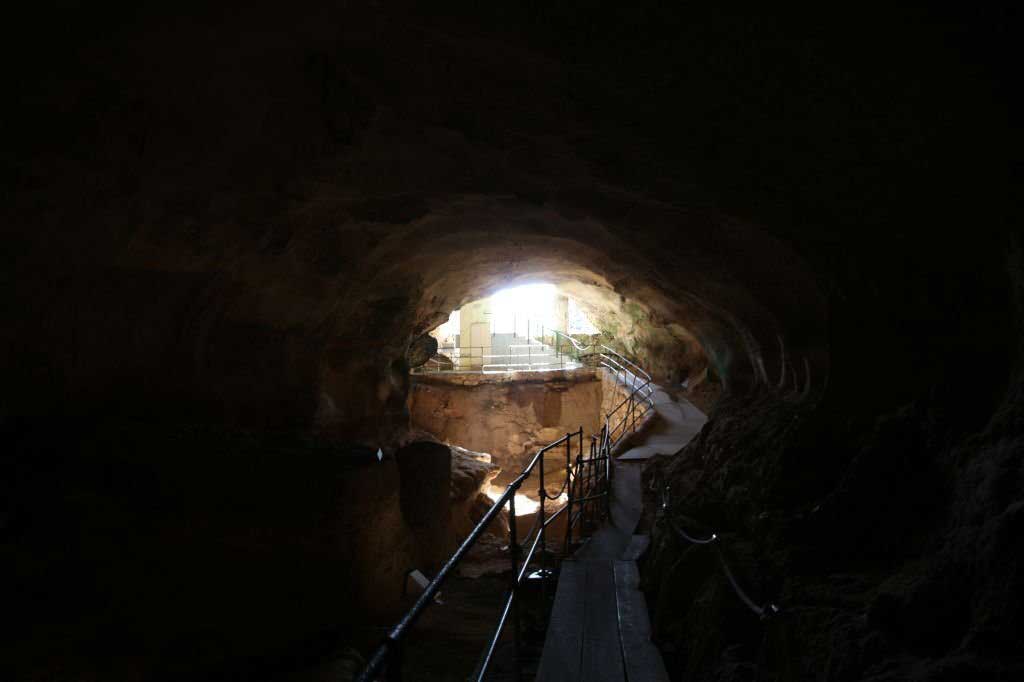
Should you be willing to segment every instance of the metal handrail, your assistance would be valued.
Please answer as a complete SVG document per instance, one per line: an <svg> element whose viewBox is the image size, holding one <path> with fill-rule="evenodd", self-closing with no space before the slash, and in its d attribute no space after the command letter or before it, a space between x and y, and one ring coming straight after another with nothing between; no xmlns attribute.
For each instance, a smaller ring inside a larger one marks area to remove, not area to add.
<svg viewBox="0 0 1024 682"><path fill-rule="evenodd" d="M467 346L463 345L438 348L438 353L445 353L451 363L432 358L419 367L411 369L415 374L469 371L522 371L518 368L538 366L549 367L554 364L565 369L566 362L563 355L567 355L575 361L579 361L582 354L587 352L588 348L566 333L528 319L526 323L526 336L519 336L520 325L516 323L512 332L512 340L523 339L528 343L508 343L509 353L485 353L484 351L505 343L482 346ZM532 358L536 355L553 355L559 360L555 363L533 363ZM462 356L468 360L491 359L507 359L507 362L462 362ZM541 353L511 353L512 348L539 349ZM568 340L572 348L571 353L563 353L561 339ZM530 357L529 363L513 363L512 358ZM507 334L490 333L492 340ZM555 340L549 344L546 340L550 334ZM489 369L481 369L485 364Z"/></svg>
<svg viewBox="0 0 1024 682"><path fill-rule="evenodd" d="M632 372L615 357L602 352L600 355L601 360L600 364L606 368L614 370L617 379L621 372L623 385L625 385L627 376L631 387L635 387L637 379L641 379L638 375ZM650 382L650 376L645 376L643 381Z"/></svg>
<svg viewBox="0 0 1024 682"><path fill-rule="evenodd" d="M577 353L577 357L586 351L587 347L580 343L573 337L565 333L555 329L550 330L555 335L556 339L560 337L568 340Z"/></svg>
<svg viewBox="0 0 1024 682"><path fill-rule="evenodd" d="M686 532L671 516L670 499L670 485L666 482L661 488L661 504L657 513L657 519L665 519L675 534L683 540L697 546L709 546L715 554L719 567L739 600L756 616L765 627L757 659L755 679L762 679L762 671L767 659L767 651L770 645L768 627L781 626L777 642L781 642L782 669L779 679L794 679L789 648L789 630L786 623L787 612L780 608L775 601L767 601L761 606L744 590L727 560L722 547L722 537L716 533L711 533L707 538L698 538ZM652 491L657 487L657 478L650 483Z"/></svg>
<svg viewBox="0 0 1024 682"><path fill-rule="evenodd" d="M456 567L507 504L509 512L509 547L512 567L510 588L495 631L473 677L474 680L482 680L487 672L496 646L511 613L516 622L516 642L520 636L515 597L539 548L542 561L547 553L546 528L562 513L568 514L566 541L566 552L571 544L574 483L581 477L579 463L573 468L571 451L574 440L578 446L577 463L582 459L583 431L581 426L578 431L569 433L538 450L527 466L508 486L420 595L412 607L388 633L384 640L376 649L358 678L359 682L370 682L386 668L389 681L400 678L402 640L434 598L451 571ZM538 496L540 500L538 517L524 541L529 544L529 549L520 563L519 555L522 548L518 541L515 511L515 495L534 470L538 471L539 483ZM562 444L565 444L566 481L556 495L550 495L544 484L544 455ZM565 488L569 488L569 500L566 506L547 517L545 501L558 499ZM574 501L584 506L588 499ZM605 469L610 470L610 462Z"/></svg>
<svg viewBox="0 0 1024 682"><path fill-rule="evenodd" d="M555 329L550 330L557 336L563 337L567 340L579 351L584 351L587 347L580 343L575 338L570 335Z"/></svg>
<svg viewBox="0 0 1024 682"><path fill-rule="evenodd" d="M614 426L609 427L612 448L625 436L627 423L632 419L632 432L636 431L637 426L654 407L653 397L654 390L651 386L651 376L637 365L612 349L602 346L608 353L601 352L602 365L614 372L616 382L629 389L629 394L607 413L606 420L611 426L613 416L625 407L626 410ZM641 377L626 366L627 364L640 372L643 376L641 383L637 384Z"/></svg>
<svg viewBox="0 0 1024 682"><path fill-rule="evenodd" d="M423 365L412 370L413 374L430 374L458 372L502 373L543 369L566 369L566 360L550 345L526 344L509 344L507 353L483 352L492 346L464 346L439 349L439 354L445 355L443 360L436 356L431 358Z"/></svg>
<svg viewBox="0 0 1024 682"><path fill-rule="evenodd" d="M510 585L497 625L471 679L482 682L489 668L498 642L511 615L514 621L515 663L519 670L520 626L516 598L539 547L542 563L547 554L546 528L562 513L567 515L564 552L567 556L573 545L573 531L578 525L581 534L598 523L602 517L610 517L613 464L611 451L625 434L624 426L632 415L634 432L637 424L636 406L644 404L643 417L653 405L650 375L614 351L605 348L615 355L609 361L621 367L620 359L639 370L646 379L636 386L637 375L631 372L630 394L606 415L600 433L591 437L589 457L583 457L583 427L562 437L538 450L527 466L508 486L420 595L412 607L389 632L374 652L357 680L361 682L373 682L382 671L386 671L389 680L400 680L402 640L437 594L445 580L507 504L509 512L509 551L512 567ZM520 563L519 557L522 547L519 542L515 511L515 494L536 469L538 473L538 517L522 542L530 547ZM544 454L563 444L565 445L565 479L557 493L551 495L545 486ZM569 492L566 505L549 516L546 515L546 501L559 499L564 491ZM613 428L612 416L628 403L629 409ZM574 438L578 444L576 458L571 457ZM551 572L542 567L540 574L545 581ZM603 508L599 510L595 503L604 500ZM613 435L621 426L623 431L617 436ZM626 369L622 366L624 387Z"/></svg>
<svg viewBox="0 0 1024 682"><path fill-rule="evenodd" d="M603 344L602 348L608 353L612 354L620 361L630 366L646 379L649 381L652 377L647 372L624 356L613 349Z"/></svg>
<svg viewBox="0 0 1024 682"><path fill-rule="evenodd" d="M706 538L698 538L691 535L682 529L670 515L670 485L666 483L662 486L661 495L661 503L659 516L665 518L675 533L684 540L695 545L711 545L715 552L720 566L723 572L738 598L756 615L763 620L780 614L782 610L773 602L767 602L763 605L759 606L740 585L727 561L721 548L721 537L716 533L712 533Z"/></svg>

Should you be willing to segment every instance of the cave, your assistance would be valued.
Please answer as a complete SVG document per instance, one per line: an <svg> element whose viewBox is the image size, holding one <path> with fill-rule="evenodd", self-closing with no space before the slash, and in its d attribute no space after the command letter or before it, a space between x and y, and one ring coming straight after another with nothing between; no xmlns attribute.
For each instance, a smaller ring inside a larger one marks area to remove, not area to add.
<svg viewBox="0 0 1024 682"><path fill-rule="evenodd" d="M1024 257L1018 212L1019 112L1012 102L1020 12L1007 4L951 8L747 8L647 1L615 5L313 0L296 3L39 3L11 15L4 128L0 444L0 543L5 573L2 607L13 630L0 646L4 680L358 680L379 643L417 598L412 572L433 580L537 450L552 442L607 449L606 500L614 497L612 472L636 486L636 534L646 537L635 581L650 620L642 639L670 680L1024 680ZM506 559L517 520L494 515L473 574L453 576L409 638L400 669L406 680L466 679L500 614L509 571L487 563ZM474 307L502 290L544 284L559 292L561 322L473 332ZM650 400L637 385L701 419L679 447L667 447L656 413L605 439L609 411ZM542 645L560 580L580 565L552 549L527 615ZM529 678L536 666L510 674L505 637L491 679ZM534 520L539 486L527 478L519 511ZM491 407L525 426L505 430L485 416ZM646 446L642 461L612 460Z"/></svg>

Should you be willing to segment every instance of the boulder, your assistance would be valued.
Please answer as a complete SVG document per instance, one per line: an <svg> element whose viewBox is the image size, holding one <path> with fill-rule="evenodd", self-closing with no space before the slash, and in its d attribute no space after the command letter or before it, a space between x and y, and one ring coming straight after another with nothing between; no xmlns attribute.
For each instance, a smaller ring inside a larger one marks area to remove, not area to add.
<svg viewBox="0 0 1024 682"><path fill-rule="evenodd" d="M486 492L494 478L500 474L501 468L491 463L490 454L474 452L457 446L451 446L451 490L452 526L458 540L467 536L482 515L476 512L485 500L489 509L490 498L486 497Z"/></svg>
<svg viewBox="0 0 1024 682"><path fill-rule="evenodd" d="M418 567L428 573L438 569L454 550L454 534L452 530L450 493L451 469L451 454L448 446L434 442L418 441L402 447L396 454L400 475L401 503L402 514L408 526L412 529L416 544Z"/></svg>
<svg viewBox="0 0 1024 682"><path fill-rule="evenodd" d="M428 334L424 334L413 340L408 349L406 355L407 361L410 368L418 367L424 364L437 353L438 347L438 343L436 339Z"/></svg>

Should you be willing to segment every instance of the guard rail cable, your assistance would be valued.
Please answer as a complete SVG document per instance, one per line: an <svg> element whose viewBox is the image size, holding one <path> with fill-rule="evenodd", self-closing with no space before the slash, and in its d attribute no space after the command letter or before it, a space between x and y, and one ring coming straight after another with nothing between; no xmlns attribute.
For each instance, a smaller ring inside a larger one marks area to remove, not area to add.
<svg viewBox="0 0 1024 682"><path fill-rule="evenodd" d="M601 346L600 364L611 372L616 382L627 390L627 396L621 401L605 416L613 442L613 446L617 444L627 432L627 426L635 433L638 424L654 409L653 395L654 391L649 374L637 365L616 351L606 346ZM615 415L621 412L621 416L615 420Z"/></svg>
<svg viewBox="0 0 1024 682"><path fill-rule="evenodd" d="M587 351L587 347L582 344L570 335L555 329L549 330L553 333L555 341L554 345L557 352L560 352L562 346L560 339L568 341L572 349L575 353L574 359L579 360L582 355Z"/></svg>
<svg viewBox="0 0 1024 682"><path fill-rule="evenodd" d="M757 679L761 679L761 673L766 657L769 625L780 621L783 611L774 601L767 601L760 606L739 583L723 552L721 536L713 532L705 538L696 537L685 531L671 515L670 485L666 482L661 487L661 501L657 514L658 518L663 518L678 537L691 544L698 546L709 546L714 552L719 566L733 591L742 603L766 625L758 655ZM783 659L788 667L790 660L788 638L783 630L783 642L786 649ZM657 480L652 480L651 490L657 489ZM783 675L783 679L792 679L792 672Z"/></svg>
<svg viewBox="0 0 1024 682"><path fill-rule="evenodd" d="M517 675L521 672L520 621L517 597L534 559L539 559L540 569L532 574L545 582L554 574L548 567L552 554L548 549L547 527L561 515L567 514L563 553L566 557L581 537L610 515L613 466L611 452L625 434L630 421L634 430L638 421L653 407L651 377L639 367L610 348L601 353L609 368L615 370L618 383L630 388L629 394L606 414L600 433L591 436L588 452L584 452L582 427L539 449L528 465L507 487L425 588L413 605L389 631L357 678L358 682L393 681L401 680L403 641L424 611L431 605L444 582L504 508L508 508L509 530L510 584L498 622L471 679L479 682L485 679L501 636L510 617L513 622L514 657ZM538 476L538 513L531 530L519 541L515 510L515 495L535 470ZM545 455L564 445L565 478L556 493L549 492L545 484ZM566 492L566 505L548 516L546 502L560 500ZM521 561L523 547L529 547ZM578 527L579 531L574 541L574 529Z"/></svg>

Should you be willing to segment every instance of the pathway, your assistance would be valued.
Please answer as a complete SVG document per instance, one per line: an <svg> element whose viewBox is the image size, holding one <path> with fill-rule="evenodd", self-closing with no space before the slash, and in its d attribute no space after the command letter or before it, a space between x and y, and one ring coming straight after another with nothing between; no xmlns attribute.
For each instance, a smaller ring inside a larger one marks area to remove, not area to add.
<svg viewBox="0 0 1024 682"><path fill-rule="evenodd" d="M623 682L656 682L668 679L660 654L650 639L650 627L645 598L639 588L639 575L635 560L645 551L649 540L648 536L634 534L642 512L641 473L644 461L657 454L674 455L699 432L707 417L685 399L674 401L664 390L651 384L656 389L652 397L658 417L640 442L623 453L613 463L611 517L572 558L562 562L557 591L537 677L538 682L608 681Z"/></svg>

